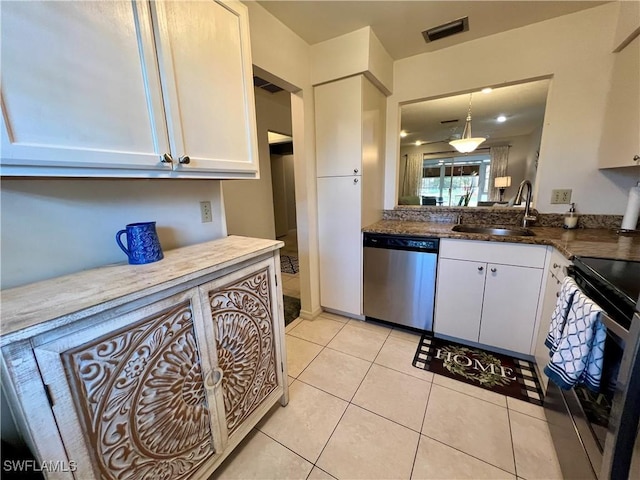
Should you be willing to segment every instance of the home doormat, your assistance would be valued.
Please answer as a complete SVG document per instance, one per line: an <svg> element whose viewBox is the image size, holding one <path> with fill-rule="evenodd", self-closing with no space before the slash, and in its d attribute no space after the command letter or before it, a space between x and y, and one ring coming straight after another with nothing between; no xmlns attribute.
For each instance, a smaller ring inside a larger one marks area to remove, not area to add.
<svg viewBox="0 0 640 480"><path fill-rule="evenodd" d="M295 274L299 272L299 265L297 256L287 255L281 255L280 259L281 267L281 272L289 274Z"/></svg>
<svg viewBox="0 0 640 480"><path fill-rule="evenodd" d="M285 326L287 325L297 318L298 318L300 312L301 306L300 300L301 299L284 295L283 294L284 316L285 322Z"/></svg>
<svg viewBox="0 0 640 480"><path fill-rule="evenodd" d="M413 361L413 366L463 382L531 403L542 406L544 395L532 362L467 346L435 337L430 334L423 334Z"/></svg>

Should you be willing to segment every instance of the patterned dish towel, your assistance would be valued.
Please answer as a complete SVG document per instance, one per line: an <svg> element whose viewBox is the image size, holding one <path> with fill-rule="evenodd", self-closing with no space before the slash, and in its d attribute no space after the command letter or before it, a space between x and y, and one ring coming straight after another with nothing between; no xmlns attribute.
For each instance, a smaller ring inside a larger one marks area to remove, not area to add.
<svg viewBox="0 0 640 480"><path fill-rule="evenodd" d="M606 328L600 321L602 309L579 290L576 285L576 290L571 296L565 322L560 320L551 322L549 335L545 343L550 347L550 361L544 370L546 375L561 388L567 390L580 383L584 384L593 391L598 391L602 374ZM562 293L567 285L567 297L572 288L567 280L564 284L556 307L561 317L564 311L564 300Z"/></svg>
<svg viewBox="0 0 640 480"><path fill-rule="evenodd" d="M558 299L552 316L548 334L544 343L552 352L557 350L566 322L567 318L575 293L579 291L579 287L572 278L567 276L563 281Z"/></svg>

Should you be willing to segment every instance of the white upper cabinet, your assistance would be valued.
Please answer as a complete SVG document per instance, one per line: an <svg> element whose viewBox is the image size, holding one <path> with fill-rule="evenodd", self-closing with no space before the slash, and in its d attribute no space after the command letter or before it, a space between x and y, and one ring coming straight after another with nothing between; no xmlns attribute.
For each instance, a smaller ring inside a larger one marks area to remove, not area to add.
<svg viewBox="0 0 640 480"><path fill-rule="evenodd" d="M254 105L246 8L238 2L210 2L146 2L142 1L74 2L2 2L2 175L45 176L249 178L258 176Z"/></svg>
<svg viewBox="0 0 640 480"><path fill-rule="evenodd" d="M614 64L611 81L611 88L608 95L599 154L600 168L635 166L640 165L640 36L638 36L622 50L615 54Z"/></svg>
<svg viewBox="0 0 640 480"><path fill-rule="evenodd" d="M362 134L363 126L363 77L359 75L317 86L314 88L315 98L317 146L316 150L317 162L317 177L346 176L361 175L363 142Z"/></svg>
<svg viewBox="0 0 640 480"><path fill-rule="evenodd" d="M148 5L140 2L133 8L131 2L3 2L2 7L2 174L72 174L74 167L85 171L104 168L131 169L171 169L171 165L160 163L161 154L169 151L157 66L155 58Z"/></svg>
<svg viewBox="0 0 640 480"><path fill-rule="evenodd" d="M152 8L170 142L176 169L182 173L207 171L256 173L258 168L258 154L255 124L255 106L246 9L240 2L208 1L168 1L152 2Z"/></svg>

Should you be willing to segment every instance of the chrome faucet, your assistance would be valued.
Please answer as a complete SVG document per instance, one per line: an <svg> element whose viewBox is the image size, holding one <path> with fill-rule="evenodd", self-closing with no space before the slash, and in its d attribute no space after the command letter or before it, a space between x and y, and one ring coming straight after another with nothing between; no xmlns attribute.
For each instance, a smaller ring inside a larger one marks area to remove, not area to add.
<svg viewBox="0 0 640 480"><path fill-rule="evenodd" d="M530 214L530 207L532 195L532 186L530 180L523 180L520 185L517 192L514 202L515 205L520 205L522 202L523 191L525 186L528 187L525 206L524 215L522 222L522 227L524 228L528 227L529 222L537 220L537 217Z"/></svg>

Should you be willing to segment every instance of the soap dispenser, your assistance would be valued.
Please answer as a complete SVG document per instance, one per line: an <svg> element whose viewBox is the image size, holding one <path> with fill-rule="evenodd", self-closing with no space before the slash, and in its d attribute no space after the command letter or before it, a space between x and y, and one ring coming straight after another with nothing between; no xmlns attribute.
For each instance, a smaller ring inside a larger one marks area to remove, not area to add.
<svg viewBox="0 0 640 480"><path fill-rule="evenodd" d="M571 203L571 206L568 212L565 213L564 222L564 229L573 229L577 228L578 220L578 215L575 210L575 203Z"/></svg>

